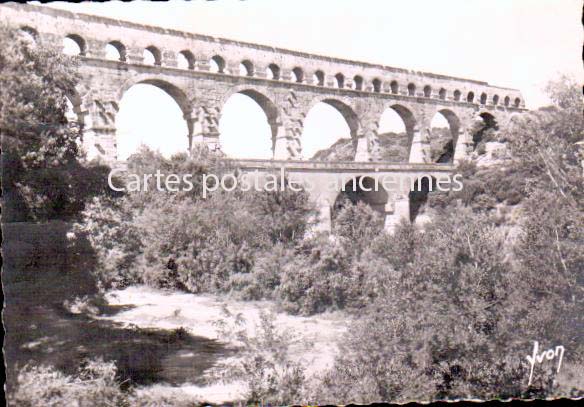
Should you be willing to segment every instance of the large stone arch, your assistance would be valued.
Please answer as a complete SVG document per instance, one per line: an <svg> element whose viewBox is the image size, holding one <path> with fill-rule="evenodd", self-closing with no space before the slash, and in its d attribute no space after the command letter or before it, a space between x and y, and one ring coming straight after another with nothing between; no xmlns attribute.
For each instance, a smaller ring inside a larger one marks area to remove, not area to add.
<svg viewBox="0 0 584 407"><path fill-rule="evenodd" d="M118 91L117 98L117 102L121 101L125 93L133 86L140 84L146 84L155 86L162 90L172 97L183 112L186 118L192 111L192 105L186 92L179 85L164 78L157 78L147 74L144 74L135 76L124 82Z"/></svg>
<svg viewBox="0 0 584 407"><path fill-rule="evenodd" d="M308 104L304 113L305 118L313 107L320 103L325 103L335 108L344 118L350 130L351 137L354 141L357 138L360 127L360 120L352 103L346 98L340 97L336 97L318 96L320 97L313 98L310 104Z"/></svg>
<svg viewBox="0 0 584 407"><path fill-rule="evenodd" d="M458 114L454 111L450 109L445 108L443 109L437 109L436 112L441 114L445 117L449 124L451 132L455 142L457 141L461 128L461 120Z"/></svg>
<svg viewBox="0 0 584 407"><path fill-rule="evenodd" d="M219 108L222 109L222 108L230 97L236 94L242 94L250 98L259 105L259 106L265 114L269 125L271 129L271 133L272 137L271 141L272 145L272 151L274 151L276 147L276 139L283 133L281 115L281 110L275 101L277 100L275 95L267 91L267 89L248 85L240 85L231 88L223 94L220 100Z"/></svg>
<svg viewBox="0 0 584 407"><path fill-rule="evenodd" d="M396 112L403 122L405 127L407 137L406 156L406 162L411 155L412 147L414 140L419 132L419 120L416 116L414 108L404 103L397 103L394 101L390 101L384 104L379 117L388 109L391 109Z"/></svg>
<svg viewBox="0 0 584 407"><path fill-rule="evenodd" d="M458 143L462 125L461 119L457 113L451 109L438 107L431 116L430 121L437 115L441 115L445 118L448 123L451 138L448 142L448 146L442 146L449 151L442 151L443 156L449 156L443 161L439 158L437 162L453 162L457 147L459 147ZM430 144L435 140L429 140Z"/></svg>
<svg viewBox="0 0 584 407"><path fill-rule="evenodd" d="M151 85L161 90L169 96L177 105L182 113L187 129L184 135L188 145L188 150L190 150L192 142L193 122L191 118L193 110L193 105L189 96L180 84L174 82L166 78L162 78L151 74L139 74L132 77L123 82L121 86L112 93L112 100L105 102L104 107L107 108L110 104L113 118L109 126L111 127L115 135L116 157L118 156L118 152L117 127L115 121L115 117L119 110L119 106L126 92L136 85ZM107 97L103 96L101 97L107 99Z"/></svg>
<svg viewBox="0 0 584 407"><path fill-rule="evenodd" d="M477 147L483 140L484 132L490 129L498 129L499 123L501 116L496 114L497 113L493 111L488 109L478 109L473 116L473 131L471 135L471 139L469 141L470 148L468 149L473 152Z"/></svg>
<svg viewBox="0 0 584 407"><path fill-rule="evenodd" d="M353 204L360 201L369 205L374 209L381 213L385 213L385 209L390 197L389 193L385 189L382 184L381 177L370 174L357 174L349 177L343 177L340 183L342 183L341 188L336 192L335 201L335 205L339 204L339 200L344 193ZM332 208L336 210L338 208Z"/></svg>
<svg viewBox="0 0 584 407"><path fill-rule="evenodd" d="M279 121L280 115L280 110L275 101L277 98L265 88L260 88L255 86L245 85L238 85L227 90L220 99L219 104L221 107L226 103L229 98L235 94L242 94L247 96L254 100L262 109L266 115L270 123Z"/></svg>
<svg viewBox="0 0 584 407"><path fill-rule="evenodd" d="M501 123L502 117L502 115L497 111L493 109L486 109L482 108L477 111L476 110L475 117L485 118L486 117L492 117L496 123Z"/></svg>
<svg viewBox="0 0 584 407"><path fill-rule="evenodd" d="M300 117L302 121L302 135L304 135L305 125L305 121L309 114L315 106L321 103L330 106L341 115L349 130L349 137L350 137L355 158L357 157L358 144L358 140L363 134L363 127L355 105L348 98L337 95L333 96L318 95L314 98L311 94L300 108ZM298 143L300 144L306 141L298 137ZM304 145L300 147L304 152Z"/></svg>

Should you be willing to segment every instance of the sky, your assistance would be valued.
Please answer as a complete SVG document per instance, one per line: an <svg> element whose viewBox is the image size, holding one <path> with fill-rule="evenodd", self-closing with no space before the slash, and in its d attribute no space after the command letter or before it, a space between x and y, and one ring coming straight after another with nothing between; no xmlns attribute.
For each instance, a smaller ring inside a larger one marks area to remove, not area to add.
<svg viewBox="0 0 584 407"><path fill-rule="evenodd" d="M325 55L486 81L493 85L521 89L528 108L535 108L549 103L543 89L547 81L563 73L582 79L582 53L583 33L580 21L582 4L579 0L289 0L220 0L211 2L204 1L159 3L139 2L124 3L116 2L83 4L53 3L46 6L99 15L165 27ZM303 142L308 157L319 147L332 144L331 140L347 135L348 129L344 123L337 123L336 112L319 105L317 118L307 117ZM221 141L240 140L230 147L234 155L269 154L264 143L241 143L241 124L223 122ZM242 94L224 108L223 117L264 118L255 106L241 107L249 103ZM120 110L122 132L137 132L125 124L125 115L136 115ZM262 151L244 151L251 144L262 144ZM136 100L155 97L153 91L136 96ZM267 130L259 124L247 131L261 133ZM147 129L169 132L168 127L156 129L151 124ZM162 127L167 120L159 120Z"/></svg>

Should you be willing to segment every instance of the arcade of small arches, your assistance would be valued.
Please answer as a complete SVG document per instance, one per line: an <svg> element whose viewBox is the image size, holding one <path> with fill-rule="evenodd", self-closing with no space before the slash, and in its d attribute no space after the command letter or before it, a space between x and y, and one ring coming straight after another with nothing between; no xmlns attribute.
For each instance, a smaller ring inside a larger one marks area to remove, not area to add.
<svg viewBox="0 0 584 407"><path fill-rule="evenodd" d="M503 96L481 92L477 98L474 91L468 91L464 96L462 90L456 89L434 88L430 85L423 85L412 82L404 83L394 80L385 81L377 77L366 79L361 75L346 77L342 72L326 73L318 68L312 75L305 75L305 70L299 66L292 67L288 74L283 75L284 70L275 63L271 63L263 69L250 58L241 59L237 67L230 67L222 55L214 55L208 60L196 60L194 54L189 50L185 49L178 51L163 50L155 45L151 45L143 49L142 63L146 65L163 66L187 70L192 70L239 76L252 77L333 88L354 90L361 92L384 93L421 98L448 100L486 106L502 106L520 108L522 104L521 98L507 95ZM63 44L64 50L67 54L88 57L95 53L81 35L70 33L63 37ZM120 40L113 40L105 45L105 59L124 63L128 62L126 46ZM21 31L29 38L34 41L39 37L35 29L28 26L22 26Z"/></svg>

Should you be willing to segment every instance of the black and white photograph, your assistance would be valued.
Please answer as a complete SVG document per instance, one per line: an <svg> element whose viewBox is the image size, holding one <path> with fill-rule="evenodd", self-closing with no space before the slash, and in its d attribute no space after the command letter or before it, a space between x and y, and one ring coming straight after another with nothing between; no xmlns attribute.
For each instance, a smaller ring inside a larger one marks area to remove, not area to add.
<svg viewBox="0 0 584 407"><path fill-rule="evenodd" d="M583 2L579 0L178 0L163 2L8 2L0 4L0 93L2 270L5 384L5 402L12 407L138 407L346 405L543 400L578 404L584 397L584 193Z"/></svg>

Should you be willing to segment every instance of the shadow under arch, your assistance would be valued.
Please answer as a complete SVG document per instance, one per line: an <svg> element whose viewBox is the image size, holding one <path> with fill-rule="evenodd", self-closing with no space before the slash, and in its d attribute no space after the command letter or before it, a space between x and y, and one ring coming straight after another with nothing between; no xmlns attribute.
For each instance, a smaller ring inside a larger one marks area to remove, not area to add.
<svg viewBox="0 0 584 407"><path fill-rule="evenodd" d="M380 142L390 143L385 147L392 149L399 148L393 152L393 157L389 160L399 162L408 162L410 156L415 130L416 132L417 121L412 110L404 104L396 103L392 103L384 106L379 119L379 124L378 133L386 135L393 134L393 138L389 140L380 140ZM401 125L397 125L396 120L401 121ZM391 116L397 116L393 121ZM389 111L392 114L388 115ZM400 127L403 123L403 128Z"/></svg>
<svg viewBox="0 0 584 407"><path fill-rule="evenodd" d="M423 176L416 179L409 193L409 218L411 223L413 224L421 213L423 213L427 203L429 194L436 191L436 178L429 176Z"/></svg>
<svg viewBox="0 0 584 407"><path fill-rule="evenodd" d="M495 131L499 129L497 118L492 114L488 112L484 111L479 111L475 117L475 122L472 134L473 152L481 144L485 137L485 133L491 130L495 130Z"/></svg>
<svg viewBox="0 0 584 407"><path fill-rule="evenodd" d="M450 139L445 144L440 146L437 152L435 162L440 163L449 163L453 162L456 147L460 133L461 121L456 113L449 109L438 109L433 117L434 119L437 115L441 115L447 121L450 132Z"/></svg>
<svg viewBox="0 0 584 407"><path fill-rule="evenodd" d="M344 208L348 204L355 204L362 202L368 205L373 209L381 214L385 214L385 207L389 199L389 195L383 187L380 181L376 183L374 178L367 176L355 176L346 182L338 193L332 208L331 217L333 221L340 210Z"/></svg>

